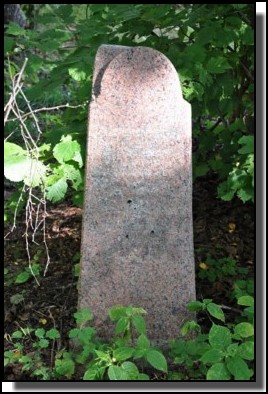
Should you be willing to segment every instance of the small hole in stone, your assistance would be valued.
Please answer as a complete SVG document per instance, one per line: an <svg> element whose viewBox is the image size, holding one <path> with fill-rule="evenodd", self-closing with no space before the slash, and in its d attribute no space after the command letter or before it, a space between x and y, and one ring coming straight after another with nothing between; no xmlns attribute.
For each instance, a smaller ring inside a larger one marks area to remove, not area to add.
<svg viewBox="0 0 268 394"><path fill-rule="evenodd" d="M129 235L127 233L126 238L129 238Z"/></svg>
<svg viewBox="0 0 268 394"><path fill-rule="evenodd" d="M128 200L127 203L130 204L132 203L132 200Z"/></svg>
<svg viewBox="0 0 268 394"><path fill-rule="evenodd" d="M154 231L152 229L151 234L154 234Z"/></svg>

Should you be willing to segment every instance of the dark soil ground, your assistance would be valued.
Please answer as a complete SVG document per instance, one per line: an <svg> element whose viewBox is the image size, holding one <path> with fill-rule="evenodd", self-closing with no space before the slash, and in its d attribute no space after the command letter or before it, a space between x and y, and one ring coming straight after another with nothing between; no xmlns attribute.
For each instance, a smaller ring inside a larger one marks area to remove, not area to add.
<svg viewBox="0 0 268 394"><path fill-rule="evenodd" d="M25 221L23 214L18 219L16 228L11 234L6 227L5 252L5 267L10 271L5 276L5 323L4 327L5 345L5 350L13 349L11 334L18 329L27 327L38 328L42 326L47 329L56 327L61 333L61 341L57 343L57 348L68 347L68 341L67 332L75 326L73 315L77 307L77 278L74 274L74 266L79 262L79 257L81 236L82 210L66 202L60 205L48 207L47 228L48 245L50 252L51 262L45 277L40 276L40 286L31 278L23 284L14 284L16 276L28 267L24 236L25 230ZM198 277L200 270L200 263L205 262L209 253L216 260L225 257L233 257L237 262L238 266L249 268L249 276L253 276L254 268L254 208L252 204L243 204L240 200L236 199L231 202L224 202L216 198L217 179L203 177L195 182L193 193L193 210L195 255L197 278L196 283L198 299L207 298L212 298L218 303L230 306L230 293L234 277L219 278L212 283ZM32 380L26 372L22 372L19 364L5 367L5 380ZM31 249L32 254L44 270L46 263L46 257L43 247L32 244ZM231 321L233 312L227 310ZM25 351L27 354L27 343L25 343Z"/></svg>

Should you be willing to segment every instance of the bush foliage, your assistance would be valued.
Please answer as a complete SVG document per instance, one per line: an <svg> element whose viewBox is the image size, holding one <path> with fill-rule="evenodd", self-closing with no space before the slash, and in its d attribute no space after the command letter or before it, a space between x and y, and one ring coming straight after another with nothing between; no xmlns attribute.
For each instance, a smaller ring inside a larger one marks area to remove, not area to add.
<svg viewBox="0 0 268 394"><path fill-rule="evenodd" d="M193 128L194 154L193 161L194 177L203 176L210 172L217 173L219 178L218 196L227 202L237 195L243 202L253 201L254 147L253 97L254 93L253 76L254 4L171 4L167 5L135 4L94 4L86 5L67 4L59 5L48 4L31 6L23 5L29 21L27 29L13 23L8 24L5 33L5 101L8 102L10 94L14 91L14 84L26 58L29 58L22 77L23 87L16 97L16 108L20 110L20 115L10 112L5 129L5 175L9 180L44 189L48 200L55 202L63 200L68 189L73 190L72 196L77 205L82 203L83 180L88 104L91 89L94 57L100 44L138 45L155 48L165 54L173 63L179 74L185 99L191 103L193 112ZM39 141L33 152L21 132L22 121L33 139ZM46 108L59 107L51 111ZM30 112L38 110L33 116Z"/></svg>

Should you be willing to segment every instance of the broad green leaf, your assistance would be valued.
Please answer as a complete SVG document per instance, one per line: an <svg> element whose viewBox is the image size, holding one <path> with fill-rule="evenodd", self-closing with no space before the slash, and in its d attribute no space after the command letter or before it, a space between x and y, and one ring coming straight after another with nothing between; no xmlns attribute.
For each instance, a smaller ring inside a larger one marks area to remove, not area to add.
<svg viewBox="0 0 268 394"><path fill-rule="evenodd" d="M85 328L81 329L78 335L78 337L82 344L85 345L89 343L91 341L92 337L95 333L95 329L92 327L83 327Z"/></svg>
<svg viewBox="0 0 268 394"><path fill-rule="evenodd" d="M247 364L242 358L238 356L233 356L235 357L228 357L226 360L226 364L229 371L235 378L235 380L249 380L250 378L253 374L251 370L249 369Z"/></svg>
<svg viewBox="0 0 268 394"><path fill-rule="evenodd" d="M200 331L200 327L199 324L194 321L188 321L182 326L181 331L181 335L184 336L190 331L190 332L195 331L197 332Z"/></svg>
<svg viewBox="0 0 268 394"><path fill-rule="evenodd" d="M77 153L78 152L80 152L81 147L77 141L73 141L69 139L70 140L65 140L59 143L55 146L53 150L53 154L56 159L59 163L63 163L72 160Z"/></svg>
<svg viewBox="0 0 268 394"><path fill-rule="evenodd" d="M20 26L17 24L13 22L10 22L8 26L6 32L5 30L5 34L17 36L20 35L25 35L26 31Z"/></svg>
<svg viewBox="0 0 268 394"><path fill-rule="evenodd" d="M229 345L226 350L226 354L229 356L232 356L233 358L234 354L235 356L238 350L238 343L233 343Z"/></svg>
<svg viewBox="0 0 268 394"><path fill-rule="evenodd" d="M118 366L110 366L108 369L108 375L110 380L128 380L128 373L122 368Z"/></svg>
<svg viewBox="0 0 268 394"><path fill-rule="evenodd" d="M237 151L241 154L246 154L253 153L254 151L254 136L243 136L238 140L239 144L244 145Z"/></svg>
<svg viewBox="0 0 268 394"><path fill-rule="evenodd" d="M138 368L137 367L134 363L129 361L126 361L122 363L121 367L125 370L129 377L136 378L139 374Z"/></svg>
<svg viewBox="0 0 268 394"><path fill-rule="evenodd" d="M212 26L208 26L198 31L196 40L200 45L204 45L213 41L213 38L215 34L215 28Z"/></svg>
<svg viewBox="0 0 268 394"><path fill-rule="evenodd" d="M213 364L217 363L221 361L224 355L223 351L222 351L218 349L211 349L207 351L206 351L200 359L203 363L209 364Z"/></svg>
<svg viewBox="0 0 268 394"><path fill-rule="evenodd" d="M125 347L122 347L115 349L113 353L113 357L117 360L115 361L123 361L128 359L133 355L134 349L132 348Z"/></svg>
<svg viewBox="0 0 268 394"><path fill-rule="evenodd" d="M4 145L4 164L5 176L9 179L13 181L20 181L24 179L25 170L24 169L25 163L27 163L27 152L19 146L13 143L7 142L5 140ZM20 168L21 165L24 168Z"/></svg>
<svg viewBox="0 0 268 394"><path fill-rule="evenodd" d="M189 330L189 322L186 322L182 327L180 331L182 336L185 336Z"/></svg>
<svg viewBox="0 0 268 394"><path fill-rule="evenodd" d="M51 330L47 331L46 336L47 338L52 339L56 339L60 338L60 333L57 329L53 328L54 329L49 329Z"/></svg>
<svg viewBox="0 0 268 394"><path fill-rule="evenodd" d="M75 313L74 312L74 316L76 320L77 324L82 324L87 322L93 319L93 314L90 309L86 308L84 308L79 311Z"/></svg>
<svg viewBox="0 0 268 394"><path fill-rule="evenodd" d="M193 312L198 311L202 311L203 309L203 303L199 301L192 301L188 303L187 302L186 306L189 311Z"/></svg>
<svg viewBox="0 0 268 394"><path fill-rule="evenodd" d="M224 322L225 322L225 317L223 312L220 306L214 303L210 303L207 305L207 309L211 316L212 316Z"/></svg>
<svg viewBox="0 0 268 394"><path fill-rule="evenodd" d="M164 372L167 372L167 362L163 354L156 350L148 350L146 353L146 358L150 365L151 365L155 368Z"/></svg>
<svg viewBox="0 0 268 394"><path fill-rule="evenodd" d="M68 71L69 75L76 81L80 82L85 80L87 76L85 71L80 69L77 67L72 67L68 69Z"/></svg>
<svg viewBox="0 0 268 394"><path fill-rule="evenodd" d="M231 376L225 364L223 363L217 363L213 365L209 368L209 369L206 376L207 380L220 380L218 381L225 380L230 380L231 378Z"/></svg>
<svg viewBox="0 0 268 394"><path fill-rule="evenodd" d="M41 338L38 343L38 346L42 348L47 348L49 345L49 341L47 339L43 338Z"/></svg>
<svg viewBox="0 0 268 394"><path fill-rule="evenodd" d="M143 380L147 381L150 380L149 376L146 374L142 373L141 372L138 376L137 380L142 380L145 381Z"/></svg>
<svg viewBox="0 0 268 394"><path fill-rule="evenodd" d="M219 73L223 73L227 70L231 68L231 66L226 59L222 56L217 56L219 57L210 57L210 58L206 66L207 71L213 73L217 74Z"/></svg>
<svg viewBox="0 0 268 394"><path fill-rule="evenodd" d="M39 328L35 331L35 335L39 338L43 338L45 334L45 329L43 328Z"/></svg>
<svg viewBox="0 0 268 394"><path fill-rule="evenodd" d="M75 360L77 363L85 365L84 364L87 362L90 355L93 354L95 349L94 350L95 345L91 343L90 344L84 345L83 346L83 351L76 355Z"/></svg>
<svg viewBox="0 0 268 394"><path fill-rule="evenodd" d="M248 306L254 306L254 298L252 296L247 295L239 297L237 302L239 305Z"/></svg>
<svg viewBox="0 0 268 394"><path fill-rule="evenodd" d="M83 380L97 380L99 379L100 369L102 369L97 366L90 366L86 372L84 373Z"/></svg>
<svg viewBox="0 0 268 394"><path fill-rule="evenodd" d="M213 349L225 350L231 343L231 335L230 330L226 327L221 326L213 324L209 332L209 342Z"/></svg>
<svg viewBox="0 0 268 394"><path fill-rule="evenodd" d="M105 362L109 363L111 362L111 358L110 354L100 350L95 349L95 353L96 353L99 359Z"/></svg>
<svg viewBox="0 0 268 394"><path fill-rule="evenodd" d="M207 305L211 303L212 301L212 299L203 299L203 304Z"/></svg>
<svg viewBox="0 0 268 394"><path fill-rule="evenodd" d="M209 166L207 164L203 163L198 165L193 168L194 176L197 177L203 176L207 174L209 170Z"/></svg>
<svg viewBox="0 0 268 394"><path fill-rule="evenodd" d="M150 345L150 342L148 338L143 334L141 334L138 338L137 342L137 346L142 349L146 350L149 349Z"/></svg>
<svg viewBox="0 0 268 394"><path fill-rule="evenodd" d="M132 316L140 314L147 314L147 312L142 308L130 306L129 305L126 309L126 312L127 316Z"/></svg>
<svg viewBox="0 0 268 394"><path fill-rule="evenodd" d="M125 313L126 308L124 306L118 305L119 306L115 306L111 308L110 308L109 312L109 316L112 321L116 321L120 319L121 317L125 317L126 315L126 311Z"/></svg>
<svg viewBox="0 0 268 394"><path fill-rule="evenodd" d="M56 372L60 375L65 376L68 378L69 378L74 374L75 368L75 364L73 360L64 358L63 360L59 359L55 361Z"/></svg>
<svg viewBox="0 0 268 394"><path fill-rule="evenodd" d="M144 318L140 315L135 315L132 317L132 321L135 327L139 334L145 334L146 328L146 326Z"/></svg>
<svg viewBox="0 0 268 394"><path fill-rule="evenodd" d="M239 345L237 353L241 358L248 360L254 360L254 342L252 341L248 341Z"/></svg>
<svg viewBox="0 0 268 394"><path fill-rule="evenodd" d="M233 190L229 182L225 181L221 183L220 183L217 189L219 197L223 200L226 201L231 201L235 194L235 190Z"/></svg>
<svg viewBox="0 0 268 394"><path fill-rule="evenodd" d="M66 193L67 189L67 183L65 179L63 178L62 178L52 185L47 187L47 199L53 202L57 202L63 199Z"/></svg>
<svg viewBox="0 0 268 394"><path fill-rule="evenodd" d="M77 328L73 328L75 329L71 329L69 332L69 338L77 338L80 332L81 331Z"/></svg>
<svg viewBox="0 0 268 394"><path fill-rule="evenodd" d="M73 188L76 190L78 190L80 186L81 186L83 181L80 170L73 165L64 163L62 166L62 169L64 173L66 179L71 181L72 183Z"/></svg>
<svg viewBox="0 0 268 394"><path fill-rule="evenodd" d="M24 178L24 182L27 186L34 187L38 186L42 183L45 178L47 170L46 166L44 164L37 160L27 158L28 171L25 173Z"/></svg>
<svg viewBox="0 0 268 394"><path fill-rule="evenodd" d="M128 328L129 326L129 319L127 317L123 317L119 319L116 324L115 331L116 334L124 333Z"/></svg>
<svg viewBox="0 0 268 394"><path fill-rule="evenodd" d="M197 350L198 350L197 344L195 340L187 340L185 344L185 349L187 354L190 355L195 355L197 354Z"/></svg>
<svg viewBox="0 0 268 394"><path fill-rule="evenodd" d="M23 337L23 335L21 331L16 331L12 333L11 337L15 339L18 339Z"/></svg>
<svg viewBox="0 0 268 394"><path fill-rule="evenodd" d="M254 335L254 328L252 324L251 323L243 322L236 325L234 331L236 335L237 333L240 337L245 338L249 337L253 335Z"/></svg>
<svg viewBox="0 0 268 394"><path fill-rule="evenodd" d="M33 361L31 357L24 355L26 356L22 356L19 360L19 362L24 364L28 363L32 363L32 361Z"/></svg>
<svg viewBox="0 0 268 394"><path fill-rule="evenodd" d="M254 193L253 189L249 191L250 190L246 190L242 188L239 190L238 190L237 194L238 196L243 202L244 203L251 200L252 201L254 201Z"/></svg>
<svg viewBox="0 0 268 394"><path fill-rule="evenodd" d="M4 143L4 174L6 178L12 181L17 182L24 181L27 186L35 187L39 185L43 180L46 174L46 166L35 158L30 158L27 152L19 146L13 143L5 142Z"/></svg>
<svg viewBox="0 0 268 394"><path fill-rule="evenodd" d="M15 283L22 284L20 283L24 283L30 278L31 274L30 272L24 271L20 273L16 278Z"/></svg>

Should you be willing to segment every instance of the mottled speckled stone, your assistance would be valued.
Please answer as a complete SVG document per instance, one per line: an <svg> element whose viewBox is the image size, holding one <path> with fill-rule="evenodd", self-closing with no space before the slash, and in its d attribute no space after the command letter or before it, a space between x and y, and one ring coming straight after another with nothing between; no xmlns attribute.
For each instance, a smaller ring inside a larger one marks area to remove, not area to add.
<svg viewBox="0 0 268 394"><path fill-rule="evenodd" d="M153 49L142 47L135 48L103 45L99 49L96 56L87 146L86 186L84 208L79 307L90 307L94 313L98 334L105 338L111 338L113 327L107 317L108 308L117 304L138 306L147 309L148 336L156 343L162 343L179 336L179 330L185 319L191 318L184 305L195 297L195 281L193 247L192 207L191 142L191 107L182 97L180 84L175 68L164 55Z"/></svg>

